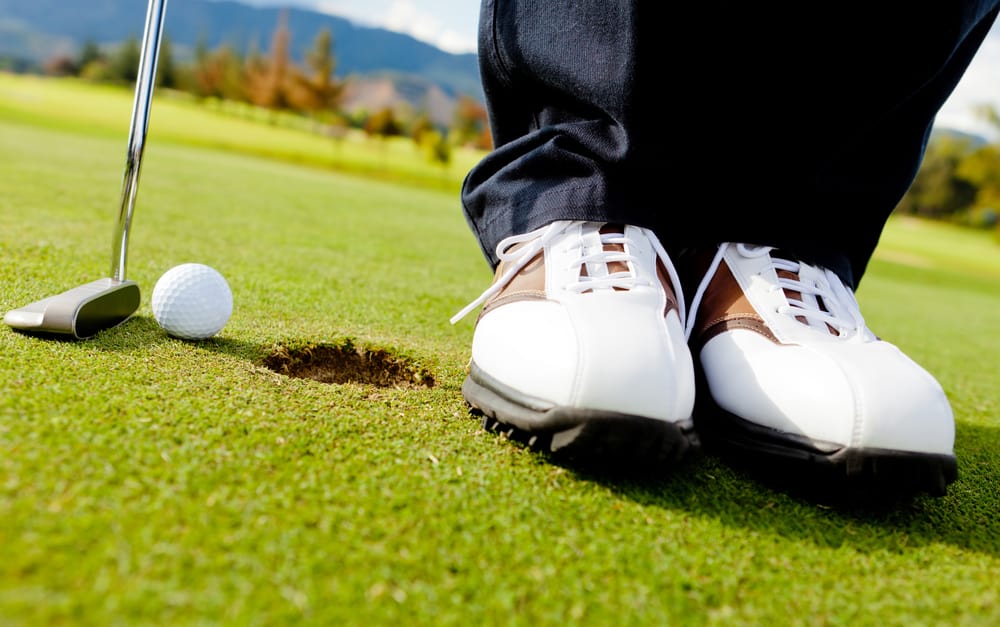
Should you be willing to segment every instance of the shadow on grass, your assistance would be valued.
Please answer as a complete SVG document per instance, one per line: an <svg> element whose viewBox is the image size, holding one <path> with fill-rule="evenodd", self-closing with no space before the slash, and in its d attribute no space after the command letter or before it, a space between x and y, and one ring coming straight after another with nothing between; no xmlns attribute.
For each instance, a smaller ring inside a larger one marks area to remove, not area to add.
<svg viewBox="0 0 1000 627"><path fill-rule="evenodd" d="M560 464L580 480L602 485L620 497L646 506L688 513L713 519L732 527L807 541L826 547L847 547L864 552L899 551L941 543L1000 557L1000 460L996 453L996 443L1000 441L1000 428L959 423L956 447L959 463L959 477L943 497L919 496L901 499L843 494L812 481L809 476L729 461L709 452L697 453L665 475L624 475ZM120 327L103 332L93 341L101 350L127 351L171 340L151 317L136 317ZM198 348L261 364L273 347L224 337L191 343Z"/></svg>
<svg viewBox="0 0 1000 627"><path fill-rule="evenodd" d="M99 331L96 335L82 339L76 338L69 334L28 331L10 329L18 336L41 342L67 346L91 347L110 352L126 352L143 348L170 340L152 317L134 316L117 326Z"/></svg>
<svg viewBox="0 0 1000 627"><path fill-rule="evenodd" d="M895 499L873 495L844 494L809 482L809 476L784 474L729 462L711 453L698 453L667 476L650 479L564 466L578 478L603 485L618 495L646 506L685 511L714 519L731 526L809 541L828 547L846 546L861 551L892 551L939 543L996 556L1000 555L1000 465L995 452L995 443L1000 441L1000 429L960 424L958 453L959 477L942 497L919 496Z"/></svg>
<svg viewBox="0 0 1000 627"><path fill-rule="evenodd" d="M268 346L222 336L218 336L203 340L184 340L171 337L162 329L152 316L136 315L116 327L100 331L95 337L80 340L66 334L40 333L30 333L12 330L16 334L33 340L67 346L77 346L96 349L101 351L126 353L170 342L182 342L196 348L232 356L256 363L262 363L269 350Z"/></svg>
<svg viewBox="0 0 1000 627"><path fill-rule="evenodd" d="M204 340L192 341L173 338L162 329L152 316L136 315L118 326L100 331L95 336L84 339L78 339L68 334L27 332L11 329L10 332L29 341L72 349L76 347L80 349L95 350L111 353L126 353L148 349L154 346L174 342L189 344L195 348L233 356L256 363L261 363L268 352L268 347L260 344L218 336Z"/></svg>
<svg viewBox="0 0 1000 627"><path fill-rule="evenodd" d="M44 336L45 338L69 343L80 342L92 344L99 350L125 352L147 348L154 345L170 342L182 342L201 349L225 354L259 363L267 352L267 347L260 344L219 336L203 340L184 340L171 337L162 329L152 316L137 315L117 327L102 331L92 339L84 340L75 340L67 336Z"/></svg>
<svg viewBox="0 0 1000 627"><path fill-rule="evenodd" d="M361 383L384 387L434 387L436 378L430 371L416 363L407 355L395 349L365 344L356 344L350 337L327 343L293 342L291 346L276 342L268 344L250 342L219 335L203 340L186 340L170 337L151 316L135 316L119 326L102 331L94 338L83 341L72 339L70 335L49 334L36 336L40 339L89 346L108 352L127 352L169 342L185 343L197 349L238 358L290 377L316 380L323 383Z"/></svg>

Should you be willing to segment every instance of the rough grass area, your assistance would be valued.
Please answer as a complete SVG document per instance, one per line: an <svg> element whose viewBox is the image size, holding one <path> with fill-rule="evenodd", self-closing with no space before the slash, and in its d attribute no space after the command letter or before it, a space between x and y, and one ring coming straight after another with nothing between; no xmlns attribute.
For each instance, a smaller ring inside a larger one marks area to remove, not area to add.
<svg viewBox="0 0 1000 627"><path fill-rule="evenodd" d="M960 477L945 497L864 506L797 492L705 453L669 473L626 478L559 466L480 428L460 398L472 332L471 318L453 327L447 319L486 288L491 276L462 216L455 191L388 182L158 138L163 111L154 107L130 250L130 275L144 291L137 317L86 342L44 340L0 327L0 619L3 625L771 625L992 625L1000 623L1000 393L1000 250L990 236L931 224L893 221L858 295L870 324L938 376L955 407ZM66 95L64 106L0 120L0 312L106 275L127 138L72 120L76 84L47 96ZM234 294L234 316L219 336L201 343L171 339L153 321L148 298L159 274L186 260L207 263L226 275ZM0 76L0 112L14 109L9 83ZM110 99L127 113L128 93Z"/></svg>

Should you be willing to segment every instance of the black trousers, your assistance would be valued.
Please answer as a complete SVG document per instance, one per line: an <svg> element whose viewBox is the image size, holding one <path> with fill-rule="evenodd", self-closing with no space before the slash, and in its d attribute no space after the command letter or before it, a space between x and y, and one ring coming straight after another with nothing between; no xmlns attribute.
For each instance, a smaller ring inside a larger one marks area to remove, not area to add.
<svg viewBox="0 0 1000 627"><path fill-rule="evenodd" d="M652 228L670 252L727 241L774 245L808 262L834 269L849 285L858 285L887 219L917 173L936 113L955 87L996 17L1000 0L847 0L839 2L666 2L659 0L482 0L480 22L480 65L496 149L468 174L461 193L465 214L490 264L498 263L493 250L500 239L562 219L613 221Z"/></svg>

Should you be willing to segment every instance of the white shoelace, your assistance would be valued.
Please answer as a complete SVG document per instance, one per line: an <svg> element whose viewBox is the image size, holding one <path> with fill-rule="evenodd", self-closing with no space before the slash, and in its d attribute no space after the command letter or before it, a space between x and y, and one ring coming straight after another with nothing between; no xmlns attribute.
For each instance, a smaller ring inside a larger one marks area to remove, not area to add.
<svg viewBox="0 0 1000 627"><path fill-rule="evenodd" d="M770 289L784 291L788 304L778 309L778 313L795 318L809 326L829 332L829 328L835 329L838 335L845 338L853 336L864 337L867 330L859 305L853 293L833 271L783 258L772 256L771 261L776 271L784 270L796 275L798 280L778 275L778 283ZM693 329L697 311L709 283L716 273L729 243L722 243L697 289L691 304L691 315L685 328L685 335L689 339ZM745 257L752 258L770 254L774 247L736 244L738 252ZM787 297L789 291L800 293L799 299Z"/></svg>
<svg viewBox="0 0 1000 627"><path fill-rule="evenodd" d="M606 272L610 263L627 263L630 267L638 260L626 252L635 244L621 232L601 233L601 249L582 254L571 263L570 269L587 265L588 274L577 273L576 283L565 286L569 290L579 293L591 290L608 289L631 290L641 286L652 287L656 277L641 282L633 271ZM505 272L479 296L450 319L451 324L455 324L487 300L502 290L535 256L564 231L571 221L558 221L528 233L505 238L498 243L496 250L497 258L507 264ZM654 237L651 242L657 255L661 258L671 280L675 294L680 294L680 282L675 270L661 244ZM624 251L606 250L602 247L609 244L621 244ZM681 321L685 319L683 299L678 297ZM516 244L524 245L511 251Z"/></svg>

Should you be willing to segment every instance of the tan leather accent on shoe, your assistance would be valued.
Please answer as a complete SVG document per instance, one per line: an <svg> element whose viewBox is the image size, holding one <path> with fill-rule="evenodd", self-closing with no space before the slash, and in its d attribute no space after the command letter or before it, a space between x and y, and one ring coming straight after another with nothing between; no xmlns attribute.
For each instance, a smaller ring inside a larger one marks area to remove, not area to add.
<svg viewBox="0 0 1000 627"><path fill-rule="evenodd" d="M712 338L725 332L740 329L755 332L777 343L777 339L759 316L755 314L733 314L715 320L712 324L704 329L697 338L698 347L703 346Z"/></svg>
<svg viewBox="0 0 1000 627"><path fill-rule="evenodd" d="M545 283L545 276L543 254L540 252L523 268L510 281L507 285L485 303L478 317L495 308L511 302L526 300L546 300ZM503 261L497 267L494 277L495 282L506 270Z"/></svg>
<svg viewBox="0 0 1000 627"><path fill-rule="evenodd" d="M545 288L546 284L543 255L541 251L509 281L510 282L495 295L484 303L479 315L480 318L491 310L508 303L529 300L546 300ZM679 305L667 271L661 260L657 259L656 263L657 275L666 295L666 304L664 310L664 317L671 310L679 310ZM619 261L607 264L609 273L630 271L627 263ZM607 224L599 232L604 233L624 233L624 226ZM604 250L624 253L624 246L620 244L605 244ZM502 261L494 272L494 283L507 269ZM581 276L587 276L586 264L581 264ZM593 290L587 290L581 293L587 293ZM520 244L510 249L515 250ZM614 288L619 291L624 288Z"/></svg>
<svg viewBox="0 0 1000 627"><path fill-rule="evenodd" d="M680 307L671 282L668 271L662 261L658 258L656 262L656 268L657 276L665 292L666 300L664 310L664 317L671 311L679 311Z"/></svg>
<svg viewBox="0 0 1000 627"><path fill-rule="evenodd" d="M699 347L713 337L730 330L739 329L753 331L778 344L779 342L750 303L724 261L719 267L704 293L702 301L698 308L692 341Z"/></svg>

